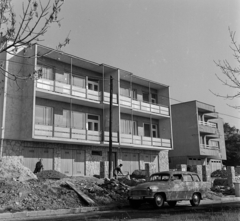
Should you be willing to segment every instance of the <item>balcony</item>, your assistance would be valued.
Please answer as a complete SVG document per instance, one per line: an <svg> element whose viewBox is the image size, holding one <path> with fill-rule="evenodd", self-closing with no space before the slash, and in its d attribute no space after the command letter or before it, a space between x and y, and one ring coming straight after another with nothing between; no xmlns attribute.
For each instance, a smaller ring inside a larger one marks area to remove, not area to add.
<svg viewBox="0 0 240 221"><path fill-rule="evenodd" d="M169 116L169 108L165 106L161 105L148 103L144 101L140 101L131 99L130 97L120 96L120 104L126 107L131 108L138 111L142 111L144 112L156 114L161 115Z"/></svg>
<svg viewBox="0 0 240 221"><path fill-rule="evenodd" d="M131 144L139 146L148 146L168 148L171 148L171 143L170 139L154 138L142 136L133 135L129 134L121 134L121 143L124 144Z"/></svg>
<svg viewBox="0 0 240 221"><path fill-rule="evenodd" d="M208 156L214 158L221 159L221 153L219 147L213 145L209 145L201 144L200 147L200 155Z"/></svg>
<svg viewBox="0 0 240 221"><path fill-rule="evenodd" d="M206 122L202 121L198 121L199 127L199 131L204 133L217 134L218 136L219 132L217 128L217 125L214 123Z"/></svg>
<svg viewBox="0 0 240 221"><path fill-rule="evenodd" d="M100 102L102 101L102 93L98 91L91 90L86 88L79 87L72 85L63 83L56 81L45 79L38 79L37 82L37 88L43 90L49 91L54 93L54 92L59 94L68 95L76 98L93 101ZM106 92L104 92L103 102L109 103L110 101L110 93ZM113 104L117 104L118 103L116 94L113 94Z"/></svg>
<svg viewBox="0 0 240 221"><path fill-rule="evenodd" d="M37 137L45 138L46 139L53 138L68 139L74 142L77 141L86 141L101 142L102 140L102 132L100 131L92 131L84 129L83 130L79 129L72 128L51 126L45 125L41 125L35 124L34 131L34 135ZM118 143L118 133L113 131L112 136L112 141L116 143ZM109 142L109 132L105 131L104 132L104 141Z"/></svg>

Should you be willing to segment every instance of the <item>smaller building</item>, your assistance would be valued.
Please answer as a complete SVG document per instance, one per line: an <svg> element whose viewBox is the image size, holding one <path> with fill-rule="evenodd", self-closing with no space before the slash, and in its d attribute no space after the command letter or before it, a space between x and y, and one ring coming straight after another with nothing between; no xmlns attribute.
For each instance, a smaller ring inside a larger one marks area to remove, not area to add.
<svg viewBox="0 0 240 221"><path fill-rule="evenodd" d="M197 101L192 101L183 103L176 104L171 106L172 114L173 143L174 149L169 152L169 165L171 169L175 169L177 164L198 165L209 165L212 172L218 169L222 169L222 160L226 160L226 153L224 137L223 121L218 115L215 110L214 106Z"/></svg>

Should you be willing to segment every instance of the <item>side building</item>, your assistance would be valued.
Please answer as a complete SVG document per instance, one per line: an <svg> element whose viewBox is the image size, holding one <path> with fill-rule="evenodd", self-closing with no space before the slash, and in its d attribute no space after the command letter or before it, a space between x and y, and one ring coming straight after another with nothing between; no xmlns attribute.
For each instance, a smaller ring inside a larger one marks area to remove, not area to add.
<svg viewBox="0 0 240 221"><path fill-rule="evenodd" d="M0 76L3 87L0 97L1 107L0 111L1 135L1 150L3 156L11 156L20 158L24 165L33 170L38 159L42 158L45 170L56 170L70 176L87 175L106 175L108 166L110 87L110 75L113 79L112 135L113 143L113 163L115 167L118 163L123 163L123 171L132 173L135 169L144 169L145 163L149 162L153 163L155 171L169 170L168 153L172 148L171 115L168 86L142 78L120 69L103 64L99 64L89 61L36 44L26 50L19 50L17 55L1 54L1 59L5 61L3 65L7 72ZM11 72L20 76L24 79L31 75L33 79L13 81L9 79ZM33 73L39 77L34 79Z"/></svg>
<svg viewBox="0 0 240 221"><path fill-rule="evenodd" d="M170 168L175 168L177 164L200 165L210 165L211 170L212 172L218 169L222 169L222 160L226 160L226 153L224 136L223 121L218 115L215 110L214 106L197 101L192 101L183 103L175 104L171 106L172 114L173 140L174 146L174 150L170 150L169 154Z"/></svg>

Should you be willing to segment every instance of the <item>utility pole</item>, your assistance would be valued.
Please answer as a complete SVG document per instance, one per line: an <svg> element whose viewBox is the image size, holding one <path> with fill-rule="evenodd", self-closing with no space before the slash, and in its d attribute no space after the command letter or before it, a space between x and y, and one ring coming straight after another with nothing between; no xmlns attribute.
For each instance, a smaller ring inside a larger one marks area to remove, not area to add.
<svg viewBox="0 0 240 221"><path fill-rule="evenodd" d="M112 154L112 105L113 89L113 78L114 77L110 76L110 105L109 122L109 179L111 179L113 175Z"/></svg>

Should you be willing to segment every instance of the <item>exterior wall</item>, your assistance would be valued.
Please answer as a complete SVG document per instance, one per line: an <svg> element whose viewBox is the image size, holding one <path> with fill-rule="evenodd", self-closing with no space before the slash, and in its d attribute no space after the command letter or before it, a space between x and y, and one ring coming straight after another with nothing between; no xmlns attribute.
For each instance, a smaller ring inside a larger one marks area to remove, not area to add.
<svg viewBox="0 0 240 221"><path fill-rule="evenodd" d="M223 126L224 124L223 119L219 118L218 119L210 120L213 122L217 123L218 126L217 126L219 133L219 137L220 137L219 141L219 145L220 149L221 157L222 160L226 160L226 149L225 145L224 132L224 126Z"/></svg>
<svg viewBox="0 0 240 221"><path fill-rule="evenodd" d="M38 58L38 59L37 63L40 64L45 65L49 67L52 67L56 73L63 73L64 71L68 73L71 73L71 61L69 57L69 63L66 63L62 62L52 59L44 57L41 58ZM103 87L102 87L103 85L101 80L103 75L83 68L78 67L73 65L72 68L72 74L75 75L84 77L88 76L88 78L94 77L95 78L100 79L99 84L99 90L102 91Z"/></svg>
<svg viewBox="0 0 240 221"><path fill-rule="evenodd" d="M32 140L33 123L34 97L34 77L33 79L29 79L29 80L24 82L22 96L21 118L20 118L21 121L21 139L24 140ZM34 57L32 58L25 58L24 61L24 76L28 76L29 74L33 74L35 70L35 47L31 47L33 48L26 49L25 56L30 57ZM21 120L21 119L25 119L23 120Z"/></svg>
<svg viewBox="0 0 240 221"><path fill-rule="evenodd" d="M133 117L133 121L136 121L137 123L137 128L138 134L139 136L143 136L144 134L144 123L146 124L150 124L151 120L150 122L150 116L149 118L145 117L141 117L141 116L134 115ZM132 120L132 117L130 114L121 113L121 118L119 119ZM152 119L152 124L157 124L159 126L160 123L159 120L156 119ZM159 130L158 128L158 132L159 134Z"/></svg>
<svg viewBox="0 0 240 221"><path fill-rule="evenodd" d="M149 87L147 87L133 83L132 84L132 89L137 91L137 100L142 101L143 99L143 92L147 92L148 94L149 90ZM130 89L131 87L131 82L129 81L125 81L121 80L120 82L120 86L121 88ZM156 93L157 95L157 90L155 89L150 88L151 93ZM131 80L131 78L128 79Z"/></svg>
<svg viewBox="0 0 240 221"><path fill-rule="evenodd" d="M15 80L8 79L7 81L6 110L5 119L4 119L6 123L5 122L4 134L4 138L9 139L20 139L21 135L21 127L22 99L23 91L28 89L23 86L25 86L22 81L18 81L18 85ZM9 54L7 56L8 62L7 60L8 66L8 72L15 75L18 75L22 77L24 72L24 62L23 53L21 50L16 57ZM11 76L8 73L9 77Z"/></svg>
<svg viewBox="0 0 240 221"><path fill-rule="evenodd" d="M187 161L187 156L183 156L181 157L169 157L169 168L172 169L176 169L176 166L180 164L187 164L188 160Z"/></svg>
<svg viewBox="0 0 240 221"><path fill-rule="evenodd" d="M196 103L194 102L189 102L187 103L179 104L171 106L172 114L172 120L173 138L173 142L174 150L169 151L169 155L170 157L179 156L195 156L199 155L199 137L197 115Z"/></svg>
<svg viewBox="0 0 240 221"><path fill-rule="evenodd" d="M19 158L22 163L23 161L23 148L27 147L36 148L50 148L54 149L54 153L53 166L54 170L61 171L61 149L72 149L83 150L85 153L85 175L90 176L96 175L100 175L101 171L101 162L105 162L105 167L108 168L108 147L98 146L77 145L71 144L54 143L38 142L23 141L15 140L5 140L4 143L3 156L15 157ZM117 152L118 160L117 164L120 164L122 161L122 153L136 153L140 155L140 169L145 169L143 154L155 154L158 158L158 162L159 166L158 171L165 171L169 169L168 164L168 151L162 151L140 150L134 150L122 148L121 149L117 148L113 148L113 152ZM96 156L92 155L92 151L102 151L102 156ZM29 169L34 170L34 167Z"/></svg>

